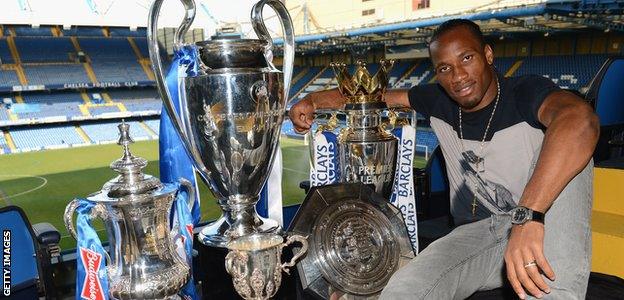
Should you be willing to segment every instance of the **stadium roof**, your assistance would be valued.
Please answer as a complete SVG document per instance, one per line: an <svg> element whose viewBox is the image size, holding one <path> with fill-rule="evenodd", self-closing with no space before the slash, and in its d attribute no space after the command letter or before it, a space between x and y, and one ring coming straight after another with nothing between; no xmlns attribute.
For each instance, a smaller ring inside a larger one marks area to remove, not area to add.
<svg viewBox="0 0 624 300"><path fill-rule="evenodd" d="M348 30L306 35L301 35L296 38L297 51L301 53L330 52L339 50L346 51L347 49L420 44L424 45L436 26L447 20L454 18L465 18L473 20L479 24L486 35L501 37L512 37L516 35L541 33L547 35L565 32L579 32L579 30L595 30L624 32L624 2L613 0L585 0L583 1L549 1L532 5L525 5L495 9L490 8L461 13L457 13L375 26L370 26ZM284 43L281 39L277 39L276 44Z"/></svg>

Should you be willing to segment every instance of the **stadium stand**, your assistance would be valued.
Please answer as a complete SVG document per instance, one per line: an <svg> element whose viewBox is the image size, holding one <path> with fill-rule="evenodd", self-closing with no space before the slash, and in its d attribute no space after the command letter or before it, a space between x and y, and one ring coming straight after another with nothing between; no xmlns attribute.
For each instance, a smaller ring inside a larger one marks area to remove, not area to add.
<svg viewBox="0 0 624 300"><path fill-rule="evenodd" d="M51 27L47 26L36 27L28 26L19 26L15 25L17 26L12 26L14 32L16 36L52 36L52 34Z"/></svg>
<svg viewBox="0 0 624 300"><path fill-rule="evenodd" d="M54 127L34 128L22 128L11 130L11 136L15 144L19 151L32 151L52 148L57 147L68 147L71 145L77 145L85 143L77 133L74 126L52 126Z"/></svg>
<svg viewBox="0 0 624 300"><path fill-rule="evenodd" d="M592 77L596 74L600 67L607 57L606 55L583 55L581 56L552 56L530 57L523 59L523 63L514 75L539 74L549 78L556 84L563 88L579 90L588 86Z"/></svg>
<svg viewBox="0 0 624 300"><path fill-rule="evenodd" d="M0 39L0 59L2 64L10 64L15 62L12 56L11 52L6 39Z"/></svg>
<svg viewBox="0 0 624 300"><path fill-rule="evenodd" d="M127 39L125 38L105 38L107 39L88 37L90 38L80 37L78 40L82 50L87 53L92 62L128 61L137 59Z"/></svg>
<svg viewBox="0 0 624 300"><path fill-rule="evenodd" d="M118 133L119 132L117 128L118 122L107 122L109 123L87 124L80 126L88 136L92 142L99 144L104 143L116 142L119 138ZM141 126L140 122L134 121L127 122L130 126L130 133L134 140L147 140L153 138L151 133L146 132L143 126Z"/></svg>
<svg viewBox="0 0 624 300"><path fill-rule="evenodd" d="M65 36L96 36L103 37L104 35L103 31L101 27L73 27L70 29L63 29L61 33Z"/></svg>
<svg viewBox="0 0 624 300"><path fill-rule="evenodd" d="M76 59L76 51L69 37L40 38L42 37L17 37L14 38L16 46L19 52L22 63L58 62L74 62Z"/></svg>
<svg viewBox="0 0 624 300"><path fill-rule="evenodd" d="M394 86L396 88L409 88L413 86L418 85L422 83L427 83L433 75L432 74L433 72L431 64L428 60L421 60L417 62L417 65L411 73L403 79L397 82Z"/></svg>
<svg viewBox="0 0 624 300"><path fill-rule="evenodd" d="M86 84L91 82L84 68L81 64L66 64L62 65L42 65L24 66L23 69L30 85L62 86L69 83L76 84Z"/></svg>
<svg viewBox="0 0 624 300"><path fill-rule="evenodd" d="M4 70L0 69L0 89L4 89L11 90L13 86L21 85L18 76L15 72L14 70Z"/></svg>
<svg viewBox="0 0 624 300"><path fill-rule="evenodd" d="M12 107L13 112L21 119L36 119L48 117L61 117L65 116L70 117L78 116L82 115L78 105L83 103L80 94L73 92L51 93L47 93L38 93L24 94L23 96L24 104L13 104Z"/></svg>
<svg viewBox="0 0 624 300"><path fill-rule="evenodd" d="M155 89L133 89L131 90L113 90L108 93L113 100L117 102L123 103L127 110L135 112L146 111L160 111L162 106L160 98Z"/></svg>
<svg viewBox="0 0 624 300"><path fill-rule="evenodd" d="M147 120L143 122L154 132L157 133L159 133L160 129L160 120ZM284 123L286 123L285 121Z"/></svg>
<svg viewBox="0 0 624 300"><path fill-rule="evenodd" d="M8 145L8 144L5 139L4 135L0 132L0 152L3 153L10 153L11 151Z"/></svg>
<svg viewBox="0 0 624 300"><path fill-rule="evenodd" d="M131 30L130 28L126 28L114 27L113 28L109 28L109 32L111 37L121 36L122 37L146 37L146 29L142 28L135 30Z"/></svg>

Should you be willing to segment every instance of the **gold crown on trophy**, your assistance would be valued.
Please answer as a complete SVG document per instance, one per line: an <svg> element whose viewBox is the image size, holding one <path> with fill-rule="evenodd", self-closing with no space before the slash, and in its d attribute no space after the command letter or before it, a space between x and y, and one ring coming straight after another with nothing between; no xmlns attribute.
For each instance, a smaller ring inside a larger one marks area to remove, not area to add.
<svg viewBox="0 0 624 300"><path fill-rule="evenodd" d="M346 63L331 63L330 65L333 69L336 76L339 90L345 99L347 104L359 104L383 102L383 95L387 88L389 81L388 74L394 63L394 60L387 60L384 59L380 60L380 66L373 77L366 68L366 63L360 60L356 61L356 67L353 76L349 73Z"/></svg>

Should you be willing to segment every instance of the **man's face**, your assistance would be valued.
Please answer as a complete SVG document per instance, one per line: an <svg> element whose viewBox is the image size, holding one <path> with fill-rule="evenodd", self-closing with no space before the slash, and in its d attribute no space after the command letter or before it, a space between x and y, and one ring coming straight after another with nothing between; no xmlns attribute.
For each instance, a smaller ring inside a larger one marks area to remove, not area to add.
<svg viewBox="0 0 624 300"><path fill-rule="evenodd" d="M453 29L445 33L430 45L430 55L439 84L443 87L453 100L466 110L476 110L482 108L484 105L479 106L492 82L493 76L490 66L493 62L493 53L489 45L482 46L477 38L472 34L468 28L461 26Z"/></svg>

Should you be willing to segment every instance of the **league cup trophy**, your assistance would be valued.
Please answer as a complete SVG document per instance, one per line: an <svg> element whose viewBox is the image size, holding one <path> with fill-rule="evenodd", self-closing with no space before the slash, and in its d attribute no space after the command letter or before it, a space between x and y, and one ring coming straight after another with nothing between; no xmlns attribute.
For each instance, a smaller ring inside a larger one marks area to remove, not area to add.
<svg viewBox="0 0 624 300"><path fill-rule="evenodd" d="M215 39L196 43L192 45L182 45L182 38L193 21L195 14L195 3L191 0L182 0L186 10L185 18L175 34L173 47L194 47L198 53L197 61L192 62L198 67L197 73L180 79L180 114L176 112L164 80L157 36L157 19L163 0L156 0L151 8L148 27L149 52L159 91L169 116L196 168L217 198L223 214L221 218L200 232L199 241L209 246L224 247L230 239L258 232L278 232L282 229L274 220L260 218L257 214L255 208L259 193L267 178L274 158L285 110L292 73L294 53L294 33L290 17L284 5L279 0L262 0L254 5L251 13L252 25L259 39ZM262 8L267 4L278 14L284 33L284 56L283 73L272 64L273 41L263 21Z"/></svg>
<svg viewBox="0 0 624 300"><path fill-rule="evenodd" d="M343 112L346 116L346 127L341 130L338 139L340 173L342 182L360 182L374 185L375 191L388 198L392 192L395 170L398 140L393 135L385 130L382 122L381 113L386 107L383 97L388 85L388 74L393 65L394 61L390 60L381 60L379 69L372 77L363 61L357 61L354 75L349 74L347 67L344 63L332 63L331 66L335 72L339 90L346 100L346 104Z"/></svg>
<svg viewBox="0 0 624 300"><path fill-rule="evenodd" d="M75 199L67 205L64 215L65 226L71 235L78 240L72 217L82 200L93 206L89 214L90 219L99 218L103 221L108 236L110 255L105 252L108 263L106 267L109 283L109 295L115 299L167 299L177 294L190 278L190 267L176 251L170 228L170 209L178 191L174 184L162 184L158 178L143 174L142 170L148 164L145 159L133 156L129 150L128 145L133 142L129 135L129 124L119 124L120 138L118 144L124 147L123 157L113 162L110 167L121 175L107 182L100 191L83 200ZM195 192L189 181L182 180L181 185L186 188L189 196L189 209L193 206ZM80 254L88 258L88 264L91 269L94 253L90 249L80 248ZM90 239L85 228L78 227L82 239ZM90 286L104 297L100 284ZM89 271L88 276L92 279L97 271Z"/></svg>
<svg viewBox="0 0 624 300"><path fill-rule="evenodd" d="M284 239L281 235L273 234L253 234L230 241L227 246L230 251L225 259L226 271L232 276L234 286L239 295L245 299L250 300L260 300L272 298L280 287L283 272L289 273L289 268L294 266L297 261L307 252L308 246L307 240L304 236L298 235L290 235L284 243ZM301 247L292 258L289 263L281 263L282 252L283 248L295 242L301 243Z"/></svg>

